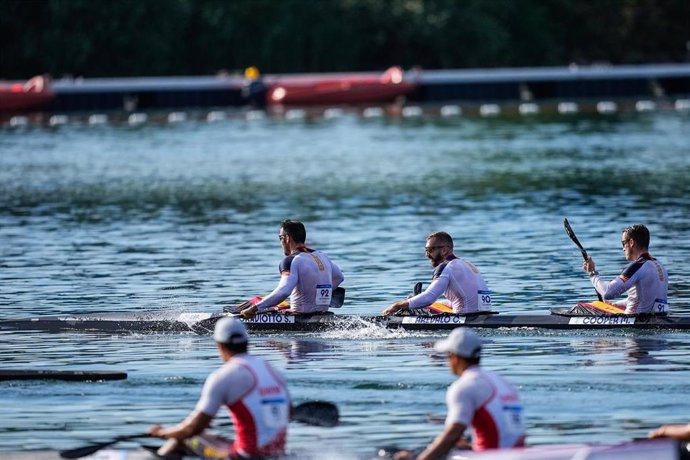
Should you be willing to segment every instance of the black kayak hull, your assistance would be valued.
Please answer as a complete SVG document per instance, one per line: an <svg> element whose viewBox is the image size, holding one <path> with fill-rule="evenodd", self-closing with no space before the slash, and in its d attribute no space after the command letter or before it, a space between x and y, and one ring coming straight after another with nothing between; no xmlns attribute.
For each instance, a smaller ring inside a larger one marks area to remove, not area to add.
<svg viewBox="0 0 690 460"><path fill-rule="evenodd" d="M373 326L418 331L430 331L449 330L462 326L481 328L515 328L572 329L608 329L621 328L644 329L671 329L690 330L690 316L630 316L626 315L606 316L520 315L486 314L416 316L362 316L329 314L291 315L276 313L263 313L245 321L249 330L279 332L314 332L337 329L356 329ZM3 320L0 324L1 330L35 330L49 332L70 331L124 333L162 333L193 332L202 334L211 332L215 324L221 317L234 315L225 313L220 314L198 313L164 314L149 311L145 312L43 316Z"/></svg>

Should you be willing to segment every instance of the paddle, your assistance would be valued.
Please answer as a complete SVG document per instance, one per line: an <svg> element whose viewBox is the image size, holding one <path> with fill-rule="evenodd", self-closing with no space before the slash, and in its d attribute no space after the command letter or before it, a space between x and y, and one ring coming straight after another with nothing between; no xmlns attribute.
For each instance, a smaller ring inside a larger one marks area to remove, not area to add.
<svg viewBox="0 0 690 460"><path fill-rule="evenodd" d="M311 425L323 427L333 427L339 424L339 412L337 406L331 402L323 401L308 401L294 406L291 415L291 421L295 421Z"/></svg>
<svg viewBox="0 0 690 460"><path fill-rule="evenodd" d="M564 220L564 227L566 232L572 241L577 245L581 252L584 260L587 260L589 257L587 252L579 241L571 227L566 217ZM600 293L595 289L598 299L598 300L603 302L603 299Z"/></svg>
<svg viewBox="0 0 690 460"><path fill-rule="evenodd" d="M139 438L149 437L150 435L143 433L138 433L138 434L118 436L109 441L95 444L79 448L61 451L59 452L60 458L75 459L90 455L100 450L122 441L124 441Z"/></svg>
<svg viewBox="0 0 690 460"><path fill-rule="evenodd" d="M339 412L337 406L331 402L323 401L308 401L294 406L290 415L290 420L320 427L333 427L337 425L339 421ZM118 436L109 441L95 444L79 448L61 451L60 458L75 459L90 455L102 449L123 441L140 438L149 437L147 433L137 433L139 434L125 435Z"/></svg>

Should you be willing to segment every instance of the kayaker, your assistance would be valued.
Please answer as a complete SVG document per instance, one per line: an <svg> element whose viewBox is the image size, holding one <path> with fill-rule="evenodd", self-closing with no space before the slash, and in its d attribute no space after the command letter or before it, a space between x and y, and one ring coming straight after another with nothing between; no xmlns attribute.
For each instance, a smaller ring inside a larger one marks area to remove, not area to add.
<svg viewBox="0 0 690 460"><path fill-rule="evenodd" d="M424 292L406 299L394 303L383 311L383 315L390 315L402 310L413 311L430 305L444 294L454 313L468 313L491 310L491 296L487 284L477 268L469 261L459 258L453 253L454 245L452 237L447 232L437 232L429 235L426 240L426 256L435 268L432 278L432 282Z"/></svg>
<svg viewBox="0 0 690 460"><path fill-rule="evenodd" d="M341 269L326 256L323 252L305 247L306 229L302 222L290 220L284 220L281 224L278 237L286 257L279 263L280 280L276 288L258 303L241 311L242 317L248 317L277 305L290 296L290 311L297 313L311 313L328 311L334 289L340 285L344 279Z"/></svg>
<svg viewBox="0 0 690 460"><path fill-rule="evenodd" d="M447 389L446 400L448 411L445 421L445 428L423 452L415 460L427 460L445 458L449 451L459 444L466 429L471 426L473 435L472 449L476 451L501 448L524 447L526 436L523 415L523 407L516 389L499 375L480 367L480 360L482 341L474 331L466 327L454 329L446 339L436 342L434 349L439 352L447 354L448 366L453 373L460 377ZM409 451L403 451L396 454L394 458L405 460L415 458Z"/></svg>
<svg viewBox="0 0 690 460"><path fill-rule="evenodd" d="M290 409L290 400L285 381L268 362L247 352L248 336L245 326L239 319L226 317L217 322L214 331L218 352L224 364L207 378L195 408L185 420L174 426L166 428L155 424L147 431L152 436L170 439L159 451L159 455L166 455L185 448L204 458L251 458L284 455ZM233 441L204 432L223 405L230 410L237 438Z"/></svg>
<svg viewBox="0 0 690 460"><path fill-rule="evenodd" d="M610 282L602 281L594 261L590 256L583 264L583 269L589 273L591 282L606 302L625 308L625 314L641 314L645 313L658 314L664 314L668 313L667 293L668 289L668 277L667 272L663 265L649 254L650 233L646 226L637 223L625 229L622 234L621 241L625 257L630 263L619 276ZM616 302L608 302L620 296L627 291L628 295L626 299Z"/></svg>
<svg viewBox="0 0 690 460"><path fill-rule="evenodd" d="M663 425L653 431L649 433L648 437L653 439L658 438L672 438L681 441L690 441L690 424L671 424L669 425Z"/></svg>

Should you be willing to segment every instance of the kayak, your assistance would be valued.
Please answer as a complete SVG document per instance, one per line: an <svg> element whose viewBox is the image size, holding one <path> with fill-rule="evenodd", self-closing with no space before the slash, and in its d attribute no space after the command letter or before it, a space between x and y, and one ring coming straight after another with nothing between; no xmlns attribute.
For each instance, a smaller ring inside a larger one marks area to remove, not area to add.
<svg viewBox="0 0 690 460"><path fill-rule="evenodd" d="M447 314L395 316L363 316L326 313L304 314L294 314L279 312L267 312L258 314L251 318L243 319L249 330L273 332L314 332L337 329L360 329L366 327L376 327L422 331L435 331L450 330L460 326L483 328L514 328L575 329L607 329L620 328L643 329L673 329L690 330L690 315L568 315L565 310L555 310L549 315L510 315L493 312L483 312L468 314ZM238 315L231 313L221 313L189 312L181 313L154 311L135 312L42 316L0 320L0 330L35 330L49 332L74 331L89 332L126 333L190 332L209 334L218 320L223 317Z"/></svg>
<svg viewBox="0 0 690 460"><path fill-rule="evenodd" d="M669 439L657 439L626 442L618 444L589 444L553 445L508 449L500 449L481 452L463 451L455 451L446 458L450 460L470 459L475 460L617 460L644 460L653 459L664 460L668 459L679 460L690 460L690 455L687 449L687 443L680 442Z"/></svg>
<svg viewBox="0 0 690 460"><path fill-rule="evenodd" d="M63 370L22 370L2 369L0 372L0 381L15 380L52 380L75 381L93 381L116 380L122 380L127 378L127 374L123 372L109 371L85 371Z"/></svg>

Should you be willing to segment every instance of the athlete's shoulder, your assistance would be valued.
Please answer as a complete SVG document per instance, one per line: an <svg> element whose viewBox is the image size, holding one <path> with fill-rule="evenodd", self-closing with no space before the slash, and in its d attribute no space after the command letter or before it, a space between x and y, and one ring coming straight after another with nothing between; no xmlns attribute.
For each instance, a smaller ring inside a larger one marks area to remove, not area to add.
<svg viewBox="0 0 690 460"><path fill-rule="evenodd" d="M452 259L447 259L442 262L436 267L432 276L432 279L436 279L440 277L443 272L450 263L458 259L454 258L450 258Z"/></svg>
<svg viewBox="0 0 690 460"><path fill-rule="evenodd" d="M651 258L642 256L637 259L629 264L623 271L620 276L623 281L627 281L633 276L644 266L646 262Z"/></svg>
<svg viewBox="0 0 690 460"><path fill-rule="evenodd" d="M289 273L294 259L299 255L299 253L297 254L291 254L283 258L279 265L279 270L281 274L284 273Z"/></svg>

